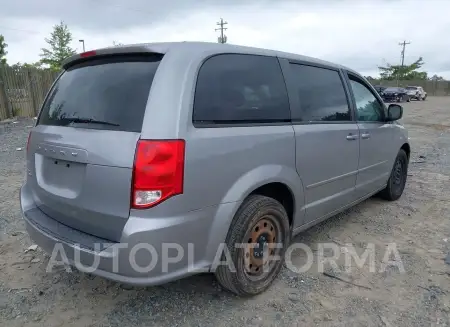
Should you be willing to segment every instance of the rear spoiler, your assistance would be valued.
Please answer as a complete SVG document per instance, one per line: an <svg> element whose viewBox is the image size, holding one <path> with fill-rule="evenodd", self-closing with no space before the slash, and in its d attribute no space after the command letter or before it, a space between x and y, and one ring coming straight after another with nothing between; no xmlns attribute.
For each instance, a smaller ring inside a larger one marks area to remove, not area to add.
<svg viewBox="0 0 450 327"><path fill-rule="evenodd" d="M116 46L94 50L87 51L82 53L79 53L65 59L62 64L63 68L66 69L71 66L77 63L99 56L104 56L126 54L139 54L148 53L165 54L168 50L167 44L161 44L155 43L153 44L142 44L122 46Z"/></svg>

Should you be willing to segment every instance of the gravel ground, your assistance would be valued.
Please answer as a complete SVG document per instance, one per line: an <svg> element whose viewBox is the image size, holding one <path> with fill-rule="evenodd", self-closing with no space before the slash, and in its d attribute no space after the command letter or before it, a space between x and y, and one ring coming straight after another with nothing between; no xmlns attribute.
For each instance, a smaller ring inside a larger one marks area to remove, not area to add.
<svg viewBox="0 0 450 327"><path fill-rule="evenodd" d="M360 254L368 243L375 244L375 272L371 272L368 265L358 268L353 260L350 267L340 255L336 268L326 266L326 271L342 279L332 278L318 272L316 263L306 273L297 273L284 269L274 285L263 294L252 298L242 299L222 290L211 275L199 275L158 287L132 288L79 272L54 271L50 273L45 272L48 257L40 250L24 252L32 243L25 231L20 215L18 197L24 174L24 161L27 133L33 120L21 120L14 124L0 124L0 295L0 326L77 326L240 326L450 326L450 266L444 261L450 250L450 187L450 98L431 97L425 102L404 103L404 123L409 129L413 150L407 186L401 199L392 203L373 198L298 235L295 241L305 243L315 250L320 242L333 242L345 252L350 242ZM382 269L382 262L388 243L396 243L405 270L402 274L396 266ZM306 259L303 252L294 252L292 262L299 266ZM319 252L314 250L315 263L320 259ZM346 266L352 268L350 272L343 270Z"/></svg>

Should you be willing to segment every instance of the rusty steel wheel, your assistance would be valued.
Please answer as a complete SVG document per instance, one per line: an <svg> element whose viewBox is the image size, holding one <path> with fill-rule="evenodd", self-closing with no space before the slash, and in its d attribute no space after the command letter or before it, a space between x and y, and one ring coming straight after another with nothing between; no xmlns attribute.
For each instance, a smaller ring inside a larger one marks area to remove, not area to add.
<svg viewBox="0 0 450 327"><path fill-rule="evenodd" d="M269 260L270 256L274 256L278 251L276 244L281 238L279 222L272 216L264 216L250 227L247 231L245 239L247 240L247 244L245 248L244 262L245 272L248 278L253 279L257 279L264 278L264 275L269 273L273 267L274 261Z"/></svg>
<svg viewBox="0 0 450 327"><path fill-rule="evenodd" d="M230 265L219 265L215 271L216 276L220 284L225 288L241 296L257 295L268 288L279 273L283 265L285 252L289 244L291 235L289 222L289 218L283 205L278 201L270 197L259 195L251 195L244 201L234 217L226 238L226 244L235 269L230 269ZM226 257L222 254L221 261L225 261Z"/></svg>

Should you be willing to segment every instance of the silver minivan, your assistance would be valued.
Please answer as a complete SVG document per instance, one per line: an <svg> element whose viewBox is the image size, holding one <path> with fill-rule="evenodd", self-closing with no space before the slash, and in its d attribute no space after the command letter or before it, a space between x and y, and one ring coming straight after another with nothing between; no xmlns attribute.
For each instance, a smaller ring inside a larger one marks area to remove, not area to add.
<svg viewBox="0 0 450 327"><path fill-rule="evenodd" d="M404 190L410 153L407 132L398 121L402 116L402 107L396 104L386 107L374 88L359 74L342 66L303 56L276 51L222 44L183 42L132 45L102 49L78 54L66 60L63 72L53 85L44 102L35 127L30 132L27 147L26 179L20 194L22 213L30 236L40 247L69 264L106 278L133 285L156 285L201 272L214 272L223 287L240 295L253 295L263 291L273 282L283 265L283 258L293 236L375 194L392 201L398 199Z"/></svg>

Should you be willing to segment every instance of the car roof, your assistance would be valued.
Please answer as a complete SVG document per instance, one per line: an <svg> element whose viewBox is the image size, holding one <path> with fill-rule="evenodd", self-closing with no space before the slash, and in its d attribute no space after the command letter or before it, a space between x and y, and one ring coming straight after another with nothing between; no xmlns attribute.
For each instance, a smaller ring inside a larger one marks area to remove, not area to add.
<svg viewBox="0 0 450 327"><path fill-rule="evenodd" d="M337 64L311 57L285 52L260 48L228 44L224 44L208 42L164 42L162 43L147 43L113 46L94 50L97 55L123 53L139 53L150 52L164 54L169 52L176 51L180 56L196 54L200 57L206 53L214 53L218 54L223 53L251 54L260 55L274 56L291 60L303 61L315 64L327 66L339 69L345 69L354 73L359 74L349 68ZM78 60L83 59L81 54L76 54L68 58L63 63L64 67Z"/></svg>

